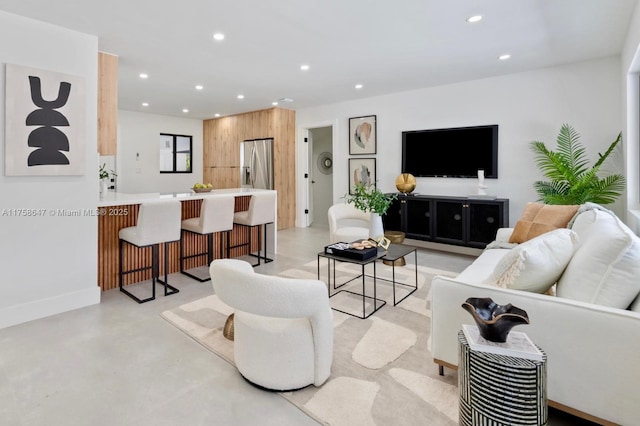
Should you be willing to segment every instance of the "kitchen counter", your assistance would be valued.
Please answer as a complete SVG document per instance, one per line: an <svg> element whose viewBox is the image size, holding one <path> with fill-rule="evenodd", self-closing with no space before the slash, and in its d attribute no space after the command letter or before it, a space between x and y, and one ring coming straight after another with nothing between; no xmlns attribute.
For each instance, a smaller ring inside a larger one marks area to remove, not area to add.
<svg viewBox="0 0 640 426"><path fill-rule="evenodd" d="M182 208L182 220L199 216L202 200L210 196L223 194L235 196L235 212L248 209L250 198L253 193L273 190L246 188L231 188L229 189L215 189L206 193L183 192L167 193L142 193L132 194L109 191L101 196L97 206L100 213L98 217L98 283L103 291L118 288L119 252L119 230L126 227L135 226L140 204L169 199L181 200ZM139 268L150 264L151 252L145 249L135 249L125 244L123 259L126 269ZM185 255L200 253L206 250L206 236L185 233L182 238ZM267 255L271 256L277 252L277 201L275 211L276 223L267 225ZM258 251L258 230L254 229L251 246L238 247L231 250L231 257L237 257ZM230 246L235 246L248 241L248 228L235 225L230 235ZM169 243L169 273L179 272L179 243ZM130 284L150 279L150 271L143 271L124 276L124 285ZM185 259L185 269L207 265L206 256ZM214 248L224 243L221 234L214 234ZM218 258L220 254L216 253L214 258Z"/></svg>
<svg viewBox="0 0 640 426"><path fill-rule="evenodd" d="M177 199L181 201L192 200L200 200L210 195L222 194L238 196L249 196L253 193L258 192L270 191L272 190L248 188L230 188L226 189L213 189L212 191L204 193L186 192L160 193L127 193L108 191L104 194L100 194L100 199L98 203L98 207L116 206L134 204L139 204L145 202L156 201L166 199Z"/></svg>

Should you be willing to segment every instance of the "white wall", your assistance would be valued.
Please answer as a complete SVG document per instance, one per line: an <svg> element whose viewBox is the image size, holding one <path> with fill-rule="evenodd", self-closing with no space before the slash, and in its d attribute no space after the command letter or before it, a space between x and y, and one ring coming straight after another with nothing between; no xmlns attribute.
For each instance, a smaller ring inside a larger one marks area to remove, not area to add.
<svg viewBox="0 0 640 426"><path fill-rule="evenodd" d="M622 129L620 59L614 57L527 72L418 90L311 108L297 110L297 124L299 128L309 127L308 123L336 120L338 127L333 144L334 168L334 201L338 202L348 189L348 118L367 115L377 115L377 173L378 185L383 191L396 192L395 179L401 171L401 131L492 124L499 124L499 179L485 179L488 193L510 199L510 225L516 224L526 202L538 199L531 184L542 177L535 166L529 144L532 140L542 140L550 147L554 147L557 134L563 122L572 124L578 131L590 157L594 161L598 152L603 152ZM425 194L465 196L476 192L477 179L433 178L418 178L416 192Z"/></svg>
<svg viewBox="0 0 640 426"><path fill-rule="evenodd" d="M15 64L78 76L85 78L86 94L86 174L82 176L64 176L20 177L4 176L4 149L0 149L0 166L3 170L0 176L0 267L2 274L0 289L0 328L100 302L100 290L97 284L97 218L93 216L72 217L59 215L57 209L74 210L96 208L98 200L97 107L97 38L92 36L0 11L0 123L0 138L4 146L5 128L5 64ZM31 217L7 215L11 209L44 209L44 216Z"/></svg>
<svg viewBox="0 0 640 426"><path fill-rule="evenodd" d="M180 118L120 110L118 116L117 179L118 191L127 193L170 192L187 192L196 182L202 182L203 176L203 121L196 119ZM188 135L192 136L193 146L192 173L160 174L159 169L159 138L161 133ZM135 159L138 152L138 160Z"/></svg>

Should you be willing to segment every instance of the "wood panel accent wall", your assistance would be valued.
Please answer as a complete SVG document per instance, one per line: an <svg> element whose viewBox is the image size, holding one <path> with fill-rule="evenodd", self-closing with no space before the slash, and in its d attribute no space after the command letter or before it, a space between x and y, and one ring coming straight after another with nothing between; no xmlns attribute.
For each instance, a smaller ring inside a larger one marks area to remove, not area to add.
<svg viewBox="0 0 640 426"><path fill-rule="evenodd" d="M240 186L240 143L245 140L264 138L274 138L274 189L278 191L278 230L295 226L296 202L295 179L295 111L279 108L262 110L203 121L203 150L204 168L203 181L212 183L215 189L226 188L236 188Z"/></svg>
<svg viewBox="0 0 640 426"><path fill-rule="evenodd" d="M103 291L119 288L119 242L118 233L120 229L136 225L140 205L123 205L125 206L103 207L99 209L101 213L98 220L98 283ZM151 248L140 248L124 243L123 248L123 260L124 270L136 269L151 265ZM183 233L184 255L188 255L206 252L207 246L207 237L190 233ZM202 200L188 200L182 202L182 220L199 216ZM174 273L180 270L179 256L180 244L176 242L169 244L169 253L168 273ZM248 227L235 226L230 235L230 247L248 242ZM122 284L126 285L151 279L151 270L146 270L125 275ZM217 232L214 236L214 258L220 258L220 240L222 239L222 250L226 258L226 235ZM207 256L201 256L185 260L185 269L207 265ZM235 211L248 210L250 196L236 197ZM248 246L234 248L230 250L230 257L237 257L249 253ZM258 229L253 229L251 252L256 252L258 248ZM160 275L164 274L164 249L161 244L160 251Z"/></svg>
<svg viewBox="0 0 640 426"><path fill-rule="evenodd" d="M98 135L97 139L98 143L98 152L102 155L115 155L117 144L117 120L118 98L118 56L98 51Z"/></svg>

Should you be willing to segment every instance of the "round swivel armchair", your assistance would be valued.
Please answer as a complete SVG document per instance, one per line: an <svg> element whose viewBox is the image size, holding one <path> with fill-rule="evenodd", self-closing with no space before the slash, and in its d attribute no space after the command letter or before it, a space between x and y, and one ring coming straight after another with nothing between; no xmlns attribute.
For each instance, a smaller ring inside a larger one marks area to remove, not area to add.
<svg viewBox="0 0 640 426"><path fill-rule="evenodd" d="M333 317L329 302L326 285L319 280L285 278L255 273L250 263L236 259L219 259L213 261L210 267L210 273L214 290L221 301L235 309L234 326L234 358L237 369L246 380L262 388L279 391L299 389L311 384L321 386L329 378L333 356Z"/></svg>

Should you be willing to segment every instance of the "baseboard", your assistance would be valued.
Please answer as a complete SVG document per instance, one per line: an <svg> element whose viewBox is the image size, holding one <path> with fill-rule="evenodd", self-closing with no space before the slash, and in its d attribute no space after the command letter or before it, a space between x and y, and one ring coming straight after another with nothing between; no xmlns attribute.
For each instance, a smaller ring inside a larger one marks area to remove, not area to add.
<svg viewBox="0 0 640 426"><path fill-rule="evenodd" d="M443 251L460 254L475 256L479 256L483 251L483 249L474 248L454 245L432 242L427 241L417 240L406 238L403 243L404 244L423 248L436 250Z"/></svg>
<svg viewBox="0 0 640 426"><path fill-rule="evenodd" d="M11 306L0 309L0 329L42 318L65 312L100 303L101 293L100 287L96 286L91 288L34 301L18 305Z"/></svg>

